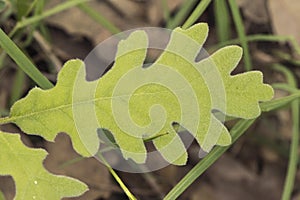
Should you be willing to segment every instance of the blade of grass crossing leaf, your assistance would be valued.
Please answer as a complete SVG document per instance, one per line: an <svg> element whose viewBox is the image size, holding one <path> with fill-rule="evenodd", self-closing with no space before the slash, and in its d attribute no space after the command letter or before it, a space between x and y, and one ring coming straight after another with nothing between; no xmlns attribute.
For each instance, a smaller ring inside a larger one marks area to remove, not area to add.
<svg viewBox="0 0 300 200"><path fill-rule="evenodd" d="M72 7L77 6L77 5L91 0L73 0L71 1L67 1L56 6L55 7L45 11L39 15L36 15L32 17L26 18L21 21L18 22L12 31L9 35L11 37L20 29L27 26L37 22L46 18L52 15L56 14Z"/></svg>
<svg viewBox="0 0 300 200"><path fill-rule="evenodd" d="M22 94L23 84L24 86L25 77L26 77L24 72L20 69L18 69L16 73L16 74L13 85L12 90L12 92L9 103L9 107L11 107L17 100L21 98Z"/></svg>
<svg viewBox="0 0 300 200"><path fill-rule="evenodd" d="M93 19L108 30L113 34L117 34L118 33L122 31L118 28L107 19L98 12L96 11L88 5L84 3L80 4L79 3L78 7Z"/></svg>
<svg viewBox="0 0 300 200"><path fill-rule="evenodd" d="M186 29L195 23L198 19L203 13L211 2L213 0L201 0L200 2L189 17L183 25L182 28L185 29Z"/></svg>
<svg viewBox="0 0 300 200"><path fill-rule="evenodd" d="M4 32L1 28L0 30L0 44L1 46L6 52L17 64L26 74L42 88L44 89L48 89L53 87L53 84L42 74L26 56L17 46Z"/></svg>
<svg viewBox="0 0 300 200"><path fill-rule="evenodd" d="M173 188L166 196L163 200L170 200L175 199L181 195L193 182L225 152L230 146L226 147L216 147L201 161ZM261 105L262 111L268 111L282 107L283 103L285 105L300 97L300 92L295 94L285 97L267 102L262 103ZM250 126L254 123L255 119L251 119L253 120L241 120L232 128L230 132L232 136L232 141L235 142Z"/></svg>
<svg viewBox="0 0 300 200"><path fill-rule="evenodd" d="M62 169L68 166L72 166L71 165L79 162L80 161L84 160L86 158L82 157L76 157L76 158L66 161L58 167L61 169Z"/></svg>
<svg viewBox="0 0 300 200"><path fill-rule="evenodd" d="M292 192L294 188L294 184L297 171L298 158L299 140L299 113L300 101L298 100L294 100L291 105L293 124L292 135L292 139L291 143L289 161L288 168L286 177L283 191L281 199L283 200L287 200L291 199ZM278 64L274 66L275 70L279 71L284 74L286 78L289 85L293 88L297 87L297 83L295 78L291 71L287 68L281 65Z"/></svg>
<svg viewBox="0 0 300 200"><path fill-rule="evenodd" d="M217 34L220 43L227 41L229 39L230 35L230 20L229 13L226 1L224 0L215 0L214 3L214 13L216 26Z"/></svg>
<svg viewBox="0 0 300 200"><path fill-rule="evenodd" d="M202 174L226 151L231 147L229 146L227 147L216 147L203 159L191 170L188 173L169 193L165 196L164 200L173 200L178 198L195 180ZM254 123L255 119L250 119L252 120L241 120L232 128L230 132L232 136L232 141L234 142Z"/></svg>
<svg viewBox="0 0 300 200"><path fill-rule="evenodd" d="M232 14L233 18L236 28L237 32L241 42L242 48L243 46L244 56L244 62L246 71L247 71L251 70L252 66L249 50L248 43L246 39L246 35L242 19L236 0L229 0L229 4Z"/></svg>
<svg viewBox="0 0 300 200"><path fill-rule="evenodd" d="M174 17L169 19L167 23L166 27L170 29L173 29L181 24L184 20L189 14L198 1L196 0L185 0L180 9Z"/></svg>
<svg viewBox="0 0 300 200"><path fill-rule="evenodd" d="M286 97L284 97L267 102L260 103L260 107L263 112L267 112L281 108L285 106L295 100L300 98L300 91L298 92L293 94Z"/></svg>

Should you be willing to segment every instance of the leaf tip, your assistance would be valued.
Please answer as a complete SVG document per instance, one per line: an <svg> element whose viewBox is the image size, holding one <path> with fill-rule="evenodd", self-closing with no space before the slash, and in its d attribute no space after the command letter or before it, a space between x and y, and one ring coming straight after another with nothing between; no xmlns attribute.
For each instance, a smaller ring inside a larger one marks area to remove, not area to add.
<svg viewBox="0 0 300 200"><path fill-rule="evenodd" d="M198 23L186 29L184 29L180 27L175 28L174 31L174 32L181 33L184 35L189 37L197 42L200 46L203 45L203 44L207 38L209 30L208 24L206 23Z"/></svg>
<svg viewBox="0 0 300 200"><path fill-rule="evenodd" d="M120 41L118 45L118 52L116 58L117 58L124 55L136 50L145 49L148 45L148 38L146 32L142 30L137 30L133 32L127 37L127 38Z"/></svg>

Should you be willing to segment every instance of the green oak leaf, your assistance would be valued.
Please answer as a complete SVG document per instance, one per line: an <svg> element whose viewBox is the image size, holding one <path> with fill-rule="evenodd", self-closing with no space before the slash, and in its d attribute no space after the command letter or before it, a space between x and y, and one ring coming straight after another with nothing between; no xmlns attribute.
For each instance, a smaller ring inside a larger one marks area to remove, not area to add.
<svg viewBox="0 0 300 200"><path fill-rule="evenodd" d="M11 175L15 181L16 191L15 200L40 199L60 199L64 197L70 197L79 196L87 190L87 186L83 183L75 179L67 177L55 175L48 172L43 166L43 161L47 154L44 150L28 148L22 143L18 134L13 134L2 132L0 130L0 175Z"/></svg>
<svg viewBox="0 0 300 200"><path fill-rule="evenodd" d="M94 82L87 82L84 65L81 60L72 60L67 62L59 74L57 85L51 90L32 89L26 97L15 104L12 108L10 117L5 121L15 123L25 132L29 134L38 134L48 140L53 140L58 132L67 132L73 141L74 149L84 156L95 155L99 147L96 128L102 128L110 131L126 159L130 158L139 163L145 162L147 152L143 141L152 140L155 147L168 162L179 165L186 164L187 154L183 142L174 129L174 123L178 123L192 134L203 149L208 152L215 145L230 145L231 137L227 129L222 122L214 113L218 112L226 115L248 119L258 117L261 113L258 101L267 101L273 97L273 89L268 85L263 83L262 73L258 71L253 71L235 75L230 74L240 61L242 54L242 49L237 46L230 46L222 48L210 56L199 61L195 61L197 55L208 35L208 24L199 23L186 30L177 27L172 33L167 47L156 61L151 66L146 68L142 67L146 57L148 45L147 34L141 30L131 33L129 37L119 43L114 65L104 76Z"/></svg>

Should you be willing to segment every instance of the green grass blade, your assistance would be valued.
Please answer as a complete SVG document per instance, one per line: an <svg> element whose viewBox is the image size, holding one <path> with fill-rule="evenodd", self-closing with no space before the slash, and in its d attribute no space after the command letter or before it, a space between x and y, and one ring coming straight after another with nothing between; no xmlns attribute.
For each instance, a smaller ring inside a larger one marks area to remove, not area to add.
<svg viewBox="0 0 300 200"><path fill-rule="evenodd" d="M91 0L73 0L71 1L67 1L63 3L61 3L53 8L49 9L50 10L45 11L39 15L31 16L33 17L26 18L21 21L19 21L13 30L9 35L11 37L20 29L29 25L33 24L50 16L58 13L70 8L78 5L85 2L89 1Z"/></svg>
<svg viewBox="0 0 300 200"><path fill-rule="evenodd" d="M183 25L182 28L185 29L186 29L195 23L198 19L203 13L211 2L213 0L201 0L200 2L192 13Z"/></svg>
<svg viewBox="0 0 300 200"><path fill-rule="evenodd" d="M229 0L229 4L232 14L233 18L236 28L237 32L241 42L244 52L244 62L246 71L247 71L251 70L252 66L249 50L248 41L247 43L246 35L244 27L237 3L236 4L236 0Z"/></svg>
<svg viewBox="0 0 300 200"><path fill-rule="evenodd" d="M299 92L293 94L286 97L284 97L267 102L264 102L260 104L260 107L263 112L267 112L275 110L283 107L295 100L300 98L300 91L297 91Z"/></svg>
<svg viewBox="0 0 300 200"><path fill-rule="evenodd" d="M16 2L17 12L17 16L18 20L20 20L24 17L25 17L30 14L30 13L34 7L38 0L17 0Z"/></svg>
<svg viewBox="0 0 300 200"><path fill-rule="evenodd" d="M298 100L292 102L292 107L291 105L292 113L293 125L292 138L290 150L289 162L288 167L287 175L285 181L282 197L282 200L287 200L291 199L292 192L294 187L297 170L298 159L299 139L299 105L300 101Z"/></svg>
<svg viewBox="0 0 300 200"><path fill-rule="evenodd" d="M166 28L173 29L181 24L184 20L189 14L194 6L196 5L197 1L198 0L185 0L180 9L174 17L169 19L167 23Z"/></svg>
<svg viewBox="0 0 300 200"><path fill-rule="evenodd" d="M216 147L201 161L178 183L166 196L163 200L170 200L175 199L181 195L196 179L222 155L230 146L224 147L220 147ZM267 102L261 103L262 111L270 111L278 108L291 102L300 97L300 92L295 93L295 94L285 97ZM232 141L235 142L250 126L254 123L255 119L249 120L241 120L232 128L230 132L232 136Z"/></svg>
<svg viewBox="0 0 300 200"><path fill-rule="evenodd" d="M190 185L214 163L226 150L230 148L230 146L224 147L218 147L220 146L216 147L203 159L191 170L188 173L165 197L164 200L173 200L179 197ZM241 120L232 128L230 132L232 136L232 141L235 142L250 126L254 123L255 119L250 119L252 120Z"/></svg>
<svg viewBox="0 0 300 200"><path fill-rule="evenodd" d="M298 158L299 140L299 116L300 100L294 100L292 103L291 107L293 123L292 132L292 138L290 150L288 168L286 177L283 191L281 199L283 200L287 200L291 199L291 196L293 191L295 179L297 171ZM297 87L297 83L295 78L292 72L287 68L281 65L278 64L274 66L275 70L279 71L284 74L287 80L288 84L291 88L295 88Z"/></svg>
<svg viewBox="0 0 300 200"><path fill-rule="evenodd" d="M296 41L295 43L295 38L290 36L269 35L263 34L255 34L253 35L247 35L246 38L245 38L247 42L286 42L290 42L295 52L297 52L300 56L300 47ZM237 39L230 40L220 43L217 45L209 49L211 50L215 50L221 47L232 44L241 44L241 42L240 38L235 38Z"/></svg>
<svg viewBox="0 0 300 200"><path fill-rule="evenodd" d="M34 31L40 27L44 26L44 25L40 20L39 22L32 24L28 32L26 41L23 44L25 47L31 44L33 40L33 35ZM43 13L45 4L45 0L36 0L35 6L30 9L30 12L33 12L33 15L41 15L39 14Z"/></svg>
<svg viewBox="0 0 300 200"><path fill-rule="evenodd" d="M295 51L296 51L299 56L300 54L300 47L298 42L294 36L289 36L289 40L292 45L293 46Z"/></svg>
<svg viewBox="0 0 300 200"><path fill-rule="evenodd" d="M299 67L300 65L300 61L297 57L283 49L282 50L278 49L274 50L273 49L272 54L273 56L278 58L282 63L286 63L294 65Z"/></svg>
<svg viewBox="0 0 300 200"><path fill-rule="evenodd" d="M93 19L98 23L104 27L113 34L116 34L122 31L112 23L98 12L96 11L85 3L81 3L83 4L79 4L78 7Z"/></svg>
<svg viewBox="0 0 300 200"><path fill-rule="evenodd" d="M291 42L289 43L293 45L292 46L297 53L300 54L300 48L299 44L295 41L295 37L291 36L272 35L259 34L256 34L254 35L250 35L246 38L248 42L262 41L277 42Z"/></svg>
<svg viewBox="0 0 300 200"><path fill-rule="evenodd" d="M26 56L17 46L4 32L1 28L0 31L0 45L3 49L17 64L26 74L42 88L44 89L48 89L53 87L53 84L42 74Z"/></svg>
<svg viewBox="0 0 300 200"><path fill-rule="evenodd" d="M162 8L164 19L167 23L168 23L168 22L170 19L170 14L171 16L170 10L168 6L168 4L167 0L162 0Z"/></svg>
<svg viewBox="0 0 300 200"><path fill-rule="evenodd" d="M280 72L283 73L286 78L288 85L291 85L289 86L295 88L297 87L297 83L295 78L293 74L289 69L284 66L280 64L275 64L274 66L273 64L273 69L275 69L275 70Z"/></svg>
<svg viewBox="0 0 300 200"><path fill-rule="evenodd" d="M288 84L284 83L274 83L276 84L272 84L272 86L274 89L278 89L287 91L291 93L295 93L300 92L300 90L297 88L292 87Z"/></svg>
<svg viewBox="0 0 300 200"><path fill-rule="evenodd" d="M225 0L215 0L214 3L214 12L216 27L217 32L217 36L220 42L222 43L228 40L230 36L230 18L228 9L227 4Z"/></svg>

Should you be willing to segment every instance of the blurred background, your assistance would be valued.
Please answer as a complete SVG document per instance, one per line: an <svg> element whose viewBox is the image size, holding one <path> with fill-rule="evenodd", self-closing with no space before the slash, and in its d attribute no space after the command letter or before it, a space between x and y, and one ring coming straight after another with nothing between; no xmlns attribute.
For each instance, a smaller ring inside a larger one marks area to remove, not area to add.
<svg viewBox="0 0 300 200"><path fill-rule="evenodd" d="M64 9L56 10L54 14L50 12L69 1L55 0L17 0L5 1L1 0L0 5L0 26L23 51L51 82L55 83L57 74L65 61L74 58L84 59L95 46L110 36L119 32L138 27L163 27L172 29L183 24L190 18L201 2L206 5L197 11L195 22L207 22L210 28L208 39L204 47L211 53L226 44L238 44L244 47L244 58L234 73L242 72L251 69L258 69L264 73L264 81L270 84L287 82L287 77L277 68L283 68L289 71L299 83L300 75L300 0L214 0L210 1L190 0L93 0ZM178 199L191 200L254 200L275 200L281 198L289 159L289 151L293 133L295 129L291 112L294 107L289 106L273 112L264 113L246 133L211 167L190 186ZM127 198L121 189L104 166L93 158L82 158L74 151L69 137L63 133L59 134L54 142L48 142L39 137L26 135L12 125L1 126L1 130L11 132L19 132L22 136L22 141L29 147L46 149L49 153L44 163L46 168L52 173L65 175L79 179L88 184L90 190L82 196L68 199L114 200ZM195 143L189 149L189 157L188 164L183 167L170 166L155 172L143 174L118 173L127 186L139 199L148 200L162 199L176 184L180 179L200 161L198 157L199 146ZM36 85L0 48L0 116L8 116L11 105L17 100L25 96L29 90ZM0 189L7 199L13 199L15 192L13 178L0 176ZM292 197L296 200L300 200L300 171L298 171ZM276 90L275 98L286 96L288 92L281 90ZM235 121L228 121L227 126L231 128ZM34 19L31 23L28 19Z"/></svg>

